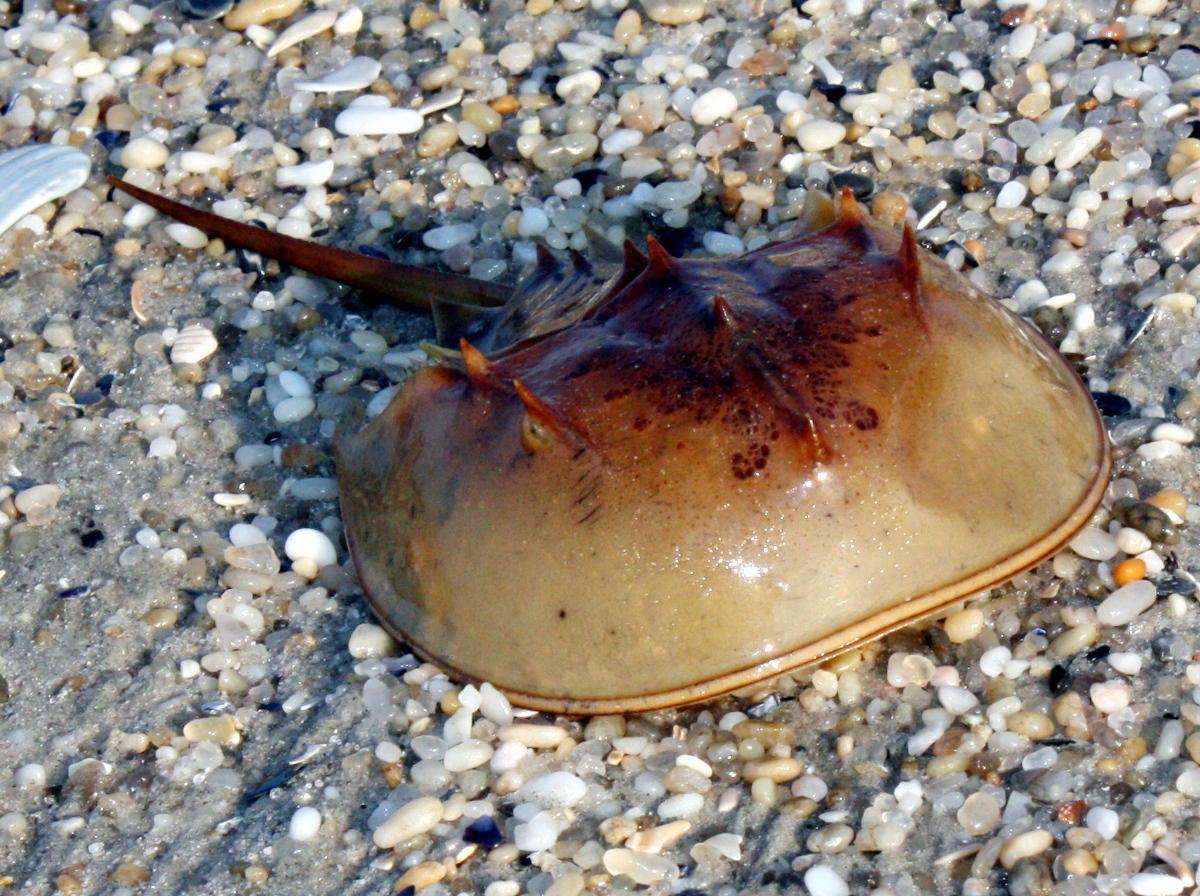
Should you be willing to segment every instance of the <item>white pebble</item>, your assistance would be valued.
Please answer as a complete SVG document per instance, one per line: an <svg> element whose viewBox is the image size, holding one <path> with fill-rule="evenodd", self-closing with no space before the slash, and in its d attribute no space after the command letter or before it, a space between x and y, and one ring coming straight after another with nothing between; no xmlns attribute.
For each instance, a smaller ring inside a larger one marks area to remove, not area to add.
<svg viewBox="0 0 1200 896"><path fill-rule="evenodd" d="M1129 686L1121 681L1113 680L1092 684L1089 690L1090 699L1097 710L1106 715L1117 712L1125 708L1130 704L1132 697L1132 692Z"/></svg>
<svg viewBox="0 0 1200 896"><path fill-rule="evenodd" d="M1006 209L1018 208L1024 201L1028 192L1027 186L1019 181L1013 180L1005 184L998 193L995 204L995 208Z"/></svg>
<svg viewBox="0 0 1200 896"><path fill-rule="evenodd" d="M40 790L45 787L47 779L46 769L39 763L28 763L17 768L13 774L14 784L19 788L31 790Z"/></svg>
<svg viewBox="0 0 1200 896"><path fill-rule="evenodd" d="M704 804L704 796L699 793L684 793L674 795L663 800L656 809L659 818L664 820L693 817L700 812Z"/></svg>
<svg viewBox="0 0 1200 896"><path fill-rule="evenodd" d="M312 839L317 835L322 821L320 813L316 808L309 806L297 808L289 821L289 837L299 842L306 842Z"/></svg>
<svg viewBox="0 0 1200 896"><path fill-rule="evenodd" d="M804 873L804 885L812 896L849 896L850 892L848 885L833 868L827 865L814 865Z"/></svg>
<svg viewBox="0 0 1200 896"><path fill-rule="evenodd" d="M473 241L478 234L478 230L474 225L464 223L443 226L430 229L421 236L426 247L440 251L465 243Z"/></svg>
<svg viewBox="0 0 1200 896"><path fill-rule="evenodd" d="M394 654L396 647L396 643L386 631L379 626L368 623L357 625L348 642L348 650L351 656L356 659L365 659L385 657Z"/></svg>
<svg viewBox="0 0 1200 896"><path fill-rule="evenodd" d="M1002 675L1007 664L1012 658L1011 650L1003 646L997 646L986 651L980 656L979 663L980 669L988 678L994 678Z"/></svg>
<svg viewBox="0 0 1200 896"><path fill-rule="evenodd" d="M730 119L738 108L738 101L736 96L729 90L725 88L715 88L697 96L691 108L691 117L695 123L704 126L710 125L721 119Z"/></svg>
<svg viewBox="0 0 1200 896"><path fill-rule="evenodd" d="M291 370L285 370L280 372L278 377L281 388L291 397L310 397L312 393L312 385L303 375Z"/></svg>
<svg viewBox="0 0 1200 896"><path fill-rule="evenodd" d="M1085 527L1070 543L1070 548L1077 554L1087 559L1102 561L1112 559L1118 552L1118 546L1116 540L1109 534L1094 527Z"/></svg>
<svg viewBox="0 0 1200 896"><path fill-rule="evenodd" d="M328 182L334 171L336 165L332 159L327 159L319 162L306 162L294 165L278 167L275 171L275 185L281 187L313 187L322 185Z"/></svg>
<svg viewBox="0 0 1200 896"><path fill-rule="evenodd" d="M1132 892L1136 896L1176 896L1184 891L1184 884L1182 880L1171 875L1148 872L1140 872L1133 875L1129 885Z"/></svg>
<svg viewBox="0 0 1200 896"><path fill-rule="evenodd" d="M362 135L407 135L416 133L423 125L424 119L420 112L408 108L361 106L351 106L339 113L334 123L334 128L338 133L349 136Z"/></svg>
<svg viewBox="0 0 1200 896"><path fill-rule="evenodd" d="M538 852L550 849L557 842L559 831L554 819L547 812L537 812L528 822L516 825L513 832L514 842L518 849L524 852Z"/></svg>
<svg viewBox="0 0 1200 896"><path fill-rule="evenodd" d="M603 856L603 863L606 871L613 875L625 875L641 886L648 886L660 881L673 881L679 878L679 868L675 863L664 857L625 848L608 849Z"/></svg>
<svg viewBox="0 0 1200 896"><path fill-rule="evenodd" d="M1151 440L1163 440L1185 444L1190 444L1195 438L1194 431L1182 425L1171 423L1162 423L1155 427L1151 434Z"/></svg>
<svg viewBox="0 0 1200 896"><path fill-rule="evenodd" d="M1139 654L1128 652L1112 652L1105 658L1111 667L1122 674L1133 676L1139 673L1143 665L1143 659Z"/></svg>
<svg viewBox="0 0 1200 896"><path fill-rule="evenodd" d="M1110 840L1116 837L1119 831L1120 817L1116 811L1103 807L1091 807L1085 817L1085 826L1094 831L1106 840Z"/></svg>
<svg viewBox="0 0 1200 896"><path fill-rule="evenodd" d="M1118 626L1127 624L1149 608L1155 603L1157 595L1155 585L1149 581L1142 578L1119 588L1102 601L1096 609L1098 620L1104 624Z"/></svg>
<svg viewBox="0 0 1200 896"><path fill-rule="evenodd" d="M268 49L267 54L269 58L273 58L286 49L332 28L338 20L338 14L331 10L322 10L308 15L286 28Z"/></svg>
<svg viewBox="0 0 1200 896"><path fill-rule="evenodd" d="M292 532L286 540L284 550L289 559L294 561L302 559L310 559L321 567L337 563L337 551L330 538L322 531L310 528L301 528Z"/></svg>
<svg viewBox="0 0 1200 896"><path fill-rule="evenodd" d="M167 161L170 155L170 150L162 143L149 137L140 137L132 139L120 152L120 164L127 168L137 167L141 168L154 169L162 167Z"/></svg>
<svg viewBox="0 0 1200 896"><path fill-rule="evenodd" d="M522 214L518 226L518 235L523 238L529 238L541 235L549 228L550 223L548 215L541 208L528 208Z"/></svg>
<svg viewBox="0 0 1200 896"><path fill-rule="evenodd" d="M513 75L527 70L534 60L534 52L531 44L522 42L508 44L500 49L497 56L497 61Z"/></svg>
<svg viewBox="0 0 1200 896"><path fill-rule="evenodd" d="M1095 126L1086 128L1071 139L1059 152L1055 157L1054 166L1060 170L1069 170L1084 160L1099 144L1104 136L1101 129Z"/></svg>
<svg viewBox="0 0 1200 896"><path fill-rule="evenodd" d="M189 225L177 222L172 222L165 227L166 234L180 245L186 248L199 249L204 247L208 241L208 237L203 231Z"/></svg>
<svg viewBox="0 0 1200 896"><path fill-rule="evenodd" d="M430 830L442 820L444 811L441 801L432 797L421 797L410 802L396 811L378 828L374 831L373 838L375 845L381 849L390 849L398 844Z"/></svg>
<svg viewBox="0 0 1200 896"><path fill-rule="evenodd" d="M845 138L847 132L846 127L838 123L824 120L807 121L797 130L796 138L802 148L808 152L821 152L833 148Z"/></svg>
<svg viewBox="0 0 1200 896"><path fill-rule="evenodd" d="M1139 530L1128 527L1122 527L1115 536L1116 543L1120 551L1131 556L1135 556L1144 552L1152 547L1152 543L1148 536Z"/></svg>
<svg viewBox="0 0 1200 896"><path fill-rule="evenodd" d="M526 783L517 793L518 799L525 802L532 802L547 808L570 807L577 805L583 798L587 789L586 783L576 775L569 772L560 771L538 776Z"/></svg>
<svg viewBox="0 0 1200 896"><path fill-rule="evenodd" d="M978 698L968 689L961 687L943 687L938 689L938 700L946 710L957 716L967 713L979 704Z"/></svg>
<svg viewBox="0 0 1200 896"><path fill-rule="evenodd" d="M175 440L168 436L159 436L150 441L148 448L148 456L155 458L168 458L175 457L177 453L177 444Z"/></svg>
<svg viewBox="0 0 1200 896"><path fill-rule="evenodd" d="M315 409L315 402L310 398L291 397L283 400L273 408L274 419L280 423L291 423L300 421L312 414Z"/></svg>
<svg viewBox="0 0 1200 896"><path fill-rule="evenodd" d="M456 773L479 767L489 762L494 753L493 749L489 744L482 740L470 738L449 748L442 761L448 771Z"/></svg>

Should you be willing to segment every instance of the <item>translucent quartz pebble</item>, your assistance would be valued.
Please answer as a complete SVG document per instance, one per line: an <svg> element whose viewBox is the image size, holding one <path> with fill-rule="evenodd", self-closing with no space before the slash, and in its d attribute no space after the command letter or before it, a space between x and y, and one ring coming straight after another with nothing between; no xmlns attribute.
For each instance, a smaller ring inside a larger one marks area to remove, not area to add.
<svg viewBox="0 0 1200 896"><path fill-rule="evenodd" d="M315 92L334 92L364 89L377 80L382 70L382 66L377 60L364 56L358 56L339 68L315 79L296 82L293 86L296 90Z"/></svg>
<svg viewBox="0 0 1200 896"><path fill-rule="evenodd" d="M75 191L84 185L90 172L91 160L85 153L72 147L47 144L39 144L19 148L0 155L0 233L5 232L19 220L41 206Z"/></svg>
<svg viewBox="0 0 1200 896"><path fill-rule="evenodd" d="M648 886L659 881L673 881L679 878L679 867L673 862L663 857L628 849L618 848L608 850L604 853L603 862L605 869L612 875L624 874L641 886ZM843 895L848 896L848 891Z"/></svg>
<svg viewBox="0 0 1200 896"><path fill-rule="evenodd" d="M1096 609L1098 621L1108 625L1125 625L1152 606L1157 598L1156 588L1152 582L1142 579L1130 583L1118 589L1108 596Z"/></svg>

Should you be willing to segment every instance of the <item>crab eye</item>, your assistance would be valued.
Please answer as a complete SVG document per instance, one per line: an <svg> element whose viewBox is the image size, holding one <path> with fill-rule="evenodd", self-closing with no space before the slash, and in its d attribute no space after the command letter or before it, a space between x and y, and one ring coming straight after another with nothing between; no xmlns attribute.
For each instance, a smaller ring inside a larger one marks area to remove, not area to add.
<svg viewBox="0 0 1200 896"><path fill-rule="evenodd" d="M549 447L553 439L553 435L550 429L543 423L534 418L527 410L522 415L520 423L520 436L522 445L529 451L540 452Z"/></svg>

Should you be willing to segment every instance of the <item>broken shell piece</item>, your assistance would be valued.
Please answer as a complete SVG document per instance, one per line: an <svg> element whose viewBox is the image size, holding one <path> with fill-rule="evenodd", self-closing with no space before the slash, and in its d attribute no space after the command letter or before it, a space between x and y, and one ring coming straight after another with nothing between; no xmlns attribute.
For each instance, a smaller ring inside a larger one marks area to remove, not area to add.
<svg viewBox="0 0 1200 896"><path fill-rule="evenodd" d="M215 353L219 346L219 342L209 328L198 324L191 324L183 328L177 336L171 348L170 359L173 364L196 363L206 359Z"/></svg>
<svg viewBox="0 0 1200 896"><path fill-rule="evenodd" d="M25 216L46 203L63 197L84 185L90 172L91 160L85 153L72 147L47 144L39 144L19 148L0 155L0 233L5 232Z"/></svg>
<svg viewBox="0 0 1200 896"><path fill-rule="evenodd" d="M364 89L378 79L382 71L382 66L378 61L364 56L358 56L339 68L315 79L296 82L293 89L312 92L337 92Z"/></svg>

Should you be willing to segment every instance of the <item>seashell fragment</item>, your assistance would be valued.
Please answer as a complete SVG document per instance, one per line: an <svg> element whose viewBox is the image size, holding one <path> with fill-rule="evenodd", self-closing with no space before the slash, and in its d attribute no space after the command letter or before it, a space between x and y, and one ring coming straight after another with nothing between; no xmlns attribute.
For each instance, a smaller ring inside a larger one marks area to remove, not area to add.
<svg viewBox="0 0 1200 896"><path fill-rule="evenodd" d="M173 364L197 363L213 355L219 347L219 342L209 328L199 324L191 324L184 327L177 335L170 352L170 359Z"/></svg>
<svg viewBox="0 0 1200 896"><path fill-rule="evenodd" d="M287 28L282 32L267 51L268 57L273 58L284 50L334 27L338 13L330 10L323 10L308 15Z"/></svg>
<svg viewBox="0 0 1200 896"><path fill-rule="evenodd" d="M73 147L48 144L39 144L17 148L0 155L0 233L5 232L23 217L46 203L62 197L83 186L90 174L91 160L85 153Z"/></svg>
<svg viewBox="0 0 1200 896"><path fill-rule="evenodd" d="M341 67L315 79L296 82L293 89L312 92L338 92L364 89L378 79L382 71L382 66L377 60L364 56L357 56Z"/></svg>

